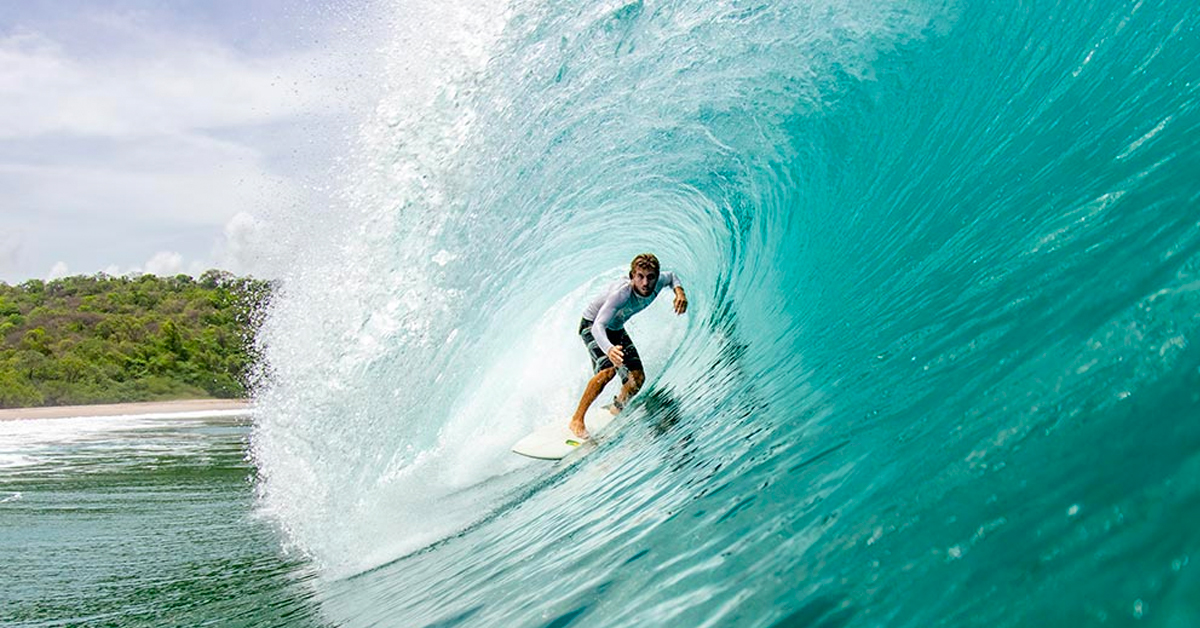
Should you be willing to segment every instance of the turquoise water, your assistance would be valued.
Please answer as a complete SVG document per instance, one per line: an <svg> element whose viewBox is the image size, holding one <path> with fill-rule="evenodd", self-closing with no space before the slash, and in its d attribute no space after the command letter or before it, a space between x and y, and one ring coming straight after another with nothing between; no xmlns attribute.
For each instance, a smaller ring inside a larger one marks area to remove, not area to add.
<svg viewBox="0 0 1200 628"><path fill-rule="evenodd" d="M228 570L249 601L152 596L145 603L165 613L182 606L217 623L270 599L286 610L261 610L267 624L287 614L335 626L971 626L1200 625L1200 209L1200 34L1200 10L1186 3L870 3L515 3L500 7L407 4L385 12L383 97L346 169L342 206L292 220L279 237L297 254L263 329L264 374L240 480L219 491L254 539L238 545L261 570ZM643 250L655 251L686 283L692 308L681 318L659 303L629 325L648 367L647 388L595 451L557 465L514 457L506 447L542 423L567 418L589 373L585 353L572 332L587 298ZM121 559L115 554L81 559L89 568ZM179 515L206 539L207 524Z"/></svg>

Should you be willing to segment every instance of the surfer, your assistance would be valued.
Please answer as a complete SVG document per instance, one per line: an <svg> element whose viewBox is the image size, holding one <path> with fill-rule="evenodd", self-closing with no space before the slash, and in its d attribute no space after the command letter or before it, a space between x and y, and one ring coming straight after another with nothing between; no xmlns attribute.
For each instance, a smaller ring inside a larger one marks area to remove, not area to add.
<svg viewBox="0 0 1200 628"><path fill-rule="evenodd" d="M686 312L688 302L683 287L673 272L661 272L659 260L652 254L646 253L635 256L631 263L629 277L612 286L588 305L584 312L578 332L588 350L593 366L594 375L588 383L569 426L571 431L580 438L588 438L583 415L614 376L620 373L623 385L610 407L613 414L620 412L631 397L637 394L645 379L644 369L636 348L623 327L627 320L650 305L664 288L671 287L674 293L673 308L678 315Z"/></svg>

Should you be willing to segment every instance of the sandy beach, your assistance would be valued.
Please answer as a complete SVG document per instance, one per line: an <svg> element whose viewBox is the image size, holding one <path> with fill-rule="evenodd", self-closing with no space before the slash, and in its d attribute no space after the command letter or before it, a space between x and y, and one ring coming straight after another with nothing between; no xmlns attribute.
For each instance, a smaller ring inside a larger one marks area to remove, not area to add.
<svg viewBox="0 0 1200 628"><path fill-rule="evenodd" d="M9 409L0 409L0 421L32 419L129 415L238 410L250 409L249 400L209 399L185 400L73 406L63 406Z"/></svg>

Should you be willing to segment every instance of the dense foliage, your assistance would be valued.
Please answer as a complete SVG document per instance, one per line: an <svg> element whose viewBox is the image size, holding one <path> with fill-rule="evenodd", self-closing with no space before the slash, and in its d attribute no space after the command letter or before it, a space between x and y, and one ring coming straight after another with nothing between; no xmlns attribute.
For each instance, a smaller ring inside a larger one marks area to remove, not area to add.
<svg viewBox="0 0 1200 628"><path fill-rule="evenodd" d="M254 359L252 340L260 313L270 295L270 285L260 280L236 277L223 271L209 270L195 280L190 275L117 277L105 275L67 277L47 282L32 280L13 286L0 283L0 408L215 397L238 398L246 396L246 378Z"/></svg>

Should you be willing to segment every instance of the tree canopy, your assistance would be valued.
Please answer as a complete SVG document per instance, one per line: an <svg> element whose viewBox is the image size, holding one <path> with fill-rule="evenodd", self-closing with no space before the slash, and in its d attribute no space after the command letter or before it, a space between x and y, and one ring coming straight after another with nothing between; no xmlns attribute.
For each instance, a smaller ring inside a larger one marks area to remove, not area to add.
<svg viewBox="0 0 1200 628"><path fill-rule="evenodd" d="M211 269L198 278L183 274L170 277L148 275L115 277L104 274L68 277L51 281L32 280L13 286L0 282L0 408L198 398L240 398L247 395L247 378L255 359L253 339L272 290L270 283Z"/></svg>

